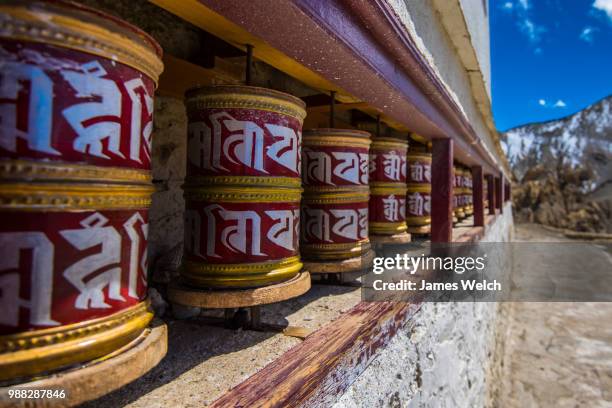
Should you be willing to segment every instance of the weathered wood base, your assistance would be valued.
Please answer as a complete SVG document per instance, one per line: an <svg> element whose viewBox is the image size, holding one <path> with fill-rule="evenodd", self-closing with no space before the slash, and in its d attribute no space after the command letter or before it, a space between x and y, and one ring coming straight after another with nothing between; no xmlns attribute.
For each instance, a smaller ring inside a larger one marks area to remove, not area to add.
<svg viewBox="0 0 612 408"><path fill-rule="evenodd" d="M186 306L192 306L209 309L228 309L249 307L280 302L286 300L299 296L308 291L311 285L309 272L303 271L290 280L277 284L257 288L243 289L202 289L194 288L178 282L170 285L168 289L168 296L170 301L176 303Z"/></svg>
<svg viewBox="0 0 612 408"><path fill-rule="evenodd" d="M410 226L409 224L408 228L408 232L412 234L427 234L431 233L431 225L415 226Z"/></svg>
<svg viewBox="0 0 612 408"><path fill-rule="evenodd" d="M304 261L304 268L309 270L312 274L327 273L342 273L353 272L366 269L370 267L376 254L371 248L364 255L357 257L339 261L330 261L320 262Z"/></svg>
<svg viewBox="0 0 612 408"><path fill-rule="evenodd" d="M157 365L167 352L167 329L165 324L159 321L154 321L139 337L115 352L102 358L90 362L82 366L62 371L25 383L0 388L0 407L71 407L98 398L135 380ZM17 399L8 397L10 389L29 390L64 390L66 398L62 399L37 399L27 398Z"/></svg>
<svg viewBox="0 0 612 408"><path fill-rule="evenodd" d="M411 235L406 232L401 233L393 235L371 235L369 238L372 244L376 246L387 244L403 244L411 242Z"/></svg>

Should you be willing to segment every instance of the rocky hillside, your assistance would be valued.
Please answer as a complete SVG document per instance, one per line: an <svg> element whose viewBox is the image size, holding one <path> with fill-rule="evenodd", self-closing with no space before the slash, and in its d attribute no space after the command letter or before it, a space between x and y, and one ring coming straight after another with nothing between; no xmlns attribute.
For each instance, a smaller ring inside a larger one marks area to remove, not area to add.
<svg viewBox="0 0 612 408"><path fill-rule="evenodd" d="M612 231L612 95L576 113L557 120L526 125L512 129L502 134L502 142L518 182L514 189L513 199L519 220L536 222L557 227L585 231Z"/></svg>

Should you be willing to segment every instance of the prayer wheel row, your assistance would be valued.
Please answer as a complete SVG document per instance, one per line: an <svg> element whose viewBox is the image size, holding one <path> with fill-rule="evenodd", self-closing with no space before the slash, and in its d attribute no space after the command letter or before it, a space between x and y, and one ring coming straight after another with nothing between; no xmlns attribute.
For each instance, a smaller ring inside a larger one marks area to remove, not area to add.
<svg viewBox="0 0 612 408"><path fill-rule="evenodd" d="M153 317L147 301L147 250L148 210L153 190L150 169L153 100L156 83L163 67L160 46L144 32L115 18L72 2L27 2L3 4L0 8L3 29L0 38L2 52L0 67L0 120L2 127L0 140L0 383L9 384L107 356L139 338Z"/></svg>
<svg viewBox="0 0 612 408"><path fill-rule="evenodd" d="M371 249L368 234L368 211L369 197L368 174L369 132L333 129L318 129L304 132L302 150L302 123L305 116L304 103L297 98L277 91L245 86L217 86L194 89L186 93L188 120L188 161L186 181L184 186L186 203L185 222L185 257L181 275L186 284L202 288L253 288L287 281L299 273L303 265L301 259L320 262L342 260L361 256Z"/></svg>
<svg viewBox="0 0 612 408"><path fill-rule="evenodd" d="M460 166L454 166L453 193L454 191L453 206L453 213L455 221L459 221L473 214L472 195L472 180L471 171Z"/></svg>
<svg viewBox="0 0 612 408"><path fill-rule="evenodd" d="M473 190L472 173L470 169L464 169L464 194L465 208L465 212L467 216L472 216L474 212L473 201Z"/></svg>

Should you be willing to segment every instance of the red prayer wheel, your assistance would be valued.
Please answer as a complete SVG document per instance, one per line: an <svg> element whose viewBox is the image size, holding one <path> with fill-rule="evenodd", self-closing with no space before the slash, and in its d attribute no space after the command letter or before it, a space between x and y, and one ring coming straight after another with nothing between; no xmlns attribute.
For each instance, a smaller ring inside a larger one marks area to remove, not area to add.
<svg viewBox="0 0 612 408"><path fill-rule="evenodd" d="M457 166L455 169L455 176L456 186L454 191L457 198L457 206L454 212L454 216L455 215L459 221L466 218L465 207L465 200L466 202L464 186L465 185L464 178L464 171L461 167Z"/></svg>
<svg viewBox="0 0 612 408"><path fill-rule="evenodd" d="M472 178L471 170L466 168L464 172L465 184L465 199L466 205L465 212L467 216L473 215L473 201Z"/></svg>
<svg viewBox="0 0 612 408"><path fill-rule="evenodd" d="M153 101L156 82L162 70L161 49L153 39L140 30L114 17L73 3L24 1L0 5L1 36L0 91L0 255L0 381L7 383L97 359L117 350L140 336L153 316L147 304L147 246L148 212L152 191L150 165Z"/></svg>
<svg viewBox="0 0 612 408"><path fill-rule="evenodd" d="M408 145L406 141L390 138L375 138L372 142L369 157L369 179L370 189L369 212L369 230L372 235L393 235L407 231L406 216L406 156Z"/></svg>
<svg viewBox="0 0 612 408"><path fill-rule="evenodd" d="M432 157L431 153L421 152L409 152L407 155L407 185L406 208L406 220L408 227L410 233L420 234L429 233L431 226L431 169Z"/></svg>
<svg viewBox="0 0 612 408"><path fill-rule="evenodd" d="M302 254L305 259L314 261L339 260L362 256L370 250L368 234L368 205L369 197L368 174L368 155L370 143L370 134L366 131L334 129L317 129L304 132L303 171L304 195L302 205Z"/></svg>
<svg viewBox="0 0 612 408"><path fill-rule="evenodd" d="M186 208L185 219L185 263L181 273L186 283L203 288L237 288L256 287L285 281L297 275L302 267L299 251L301 180L301 131L306 107L300 99L278 91L248 86L223 85L193 89L186 93L188 121L188 160L185 187Z"/></svg>
<svg viewBox="0 0 612 408"><path fill-rule="evenodd" d="M459 222L459 215L458 217L459 209L459 203L461 199L461 191L459 186L460 184L460 176L459 171L457 166L453 166L453 184L452 182L453 190L453 199L452 203L453 213L453 223Z"/></svg>

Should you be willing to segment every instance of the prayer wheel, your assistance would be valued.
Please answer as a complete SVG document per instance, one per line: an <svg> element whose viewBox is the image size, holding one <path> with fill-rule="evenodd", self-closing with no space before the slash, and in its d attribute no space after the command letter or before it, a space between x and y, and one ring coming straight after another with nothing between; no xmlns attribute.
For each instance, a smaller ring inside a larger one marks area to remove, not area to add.
<svg viewBox="0 0 612 408"><path fill-rule="evenodd" d="M147 301L147 247L148 213L152 191L150 167L153 100L157 80L163 68L160 46L144 32L116 18L77 4L60 1L46 2L23 1L3 3L0 7L1 34L0 99L0 256L0 384L11 384L107 356L141 337L153 316Z"/></svg>
<svg viewBox="0 0 612 408"><path fill-rule="evenodd" d="M188 153L186 183L184 187L186 203L185 222L185 261L181 275L187 284L201 288L250 288L274 284L288 280L297 275L302 267L299 250L301 182L301 131L306 106L300 99L281 92L251 86L222 85L189 90L185 95L188 119Z"/></svg>
<svg viewBox="0 0 612 408"><path fill-rule="evenodd" d="M465 212L467 216L473 215L473 202L472 179L472 175L470 169L466 168L464 173L465 181L465 197L466 207Z"/></svg>
<svg viewBox="0 0 612 408"><path fill-rule="evenodd" d="M423 152L411 152L409 151L407 155L407 178L406 219L409 233L426 234L430 232L431 224L431 169L432 157L431 153Z"/></svg>
<svg viewBox="0 0 612 408"><path fill-rule="evenodd" d="M406 141L390 138L375 138L372 142L369 157L369 179L370 189L369 212L369 230L372 235L394 235L405 232L407 228L406 219L406 156L408 145Z"/></svg>
<svg viewBox="0 0 612 408"><path fill-rule="evenodd" d="M304 196L302 203L302 254L305 260L318 262L323 261L334 261L360 257L370 252L370 243L368 235L368 209L369 201L368 168L368 155L370 143L370 134L366 131L334 129L315 129L304 132L303 167Z"/></svg>
<svg viewBox="0 0 612 408"><path fill-rule="evenodd" d="M458 171L458 167L455 165L453 167L453 180L452 184L453 188L453 198L452 202L453 214L453 223L459 223L458 211L459 213L459 204L460 200L461 192L460 188L458 187L460 183L460 175Z"/></svg>
<svg viewBox="0 0 612 408"><path fill-rule="evenodd" d="M457 166L455 169L455 179L457 184L455 192L457 197L457 207L454 213L458 220L460 221L466 218L465 208L466 204L464 185L465 185L464 176L464 171L461 167Z"/></svg>

